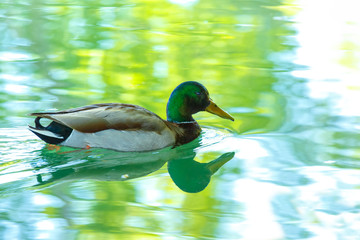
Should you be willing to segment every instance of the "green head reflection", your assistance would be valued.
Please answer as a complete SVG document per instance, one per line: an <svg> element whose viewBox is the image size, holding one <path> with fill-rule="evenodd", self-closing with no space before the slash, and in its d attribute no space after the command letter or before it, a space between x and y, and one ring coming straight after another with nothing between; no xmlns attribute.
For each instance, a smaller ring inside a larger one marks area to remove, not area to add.
<svg viewBox="0 0 360 240"><path fill-rule="evenodd" d="M208 163L200 163L194 160L194 156L195 154L191 157L172 160L168 161L168 171L172 179L177 186L182 190L186 192L192 193L196 193L204 190L209 183L213 174L223 165L234 157L235 152L230 152L222 155L218 158Z"/></svg>

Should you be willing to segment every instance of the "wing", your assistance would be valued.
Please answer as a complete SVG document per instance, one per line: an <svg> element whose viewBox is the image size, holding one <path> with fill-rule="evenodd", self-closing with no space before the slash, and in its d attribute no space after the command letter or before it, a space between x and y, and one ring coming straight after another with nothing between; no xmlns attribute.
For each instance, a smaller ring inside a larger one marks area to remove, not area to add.
<svg viewBox="0 0 360 240"><path fill-rule="evenodd" d="M139 106L127 104L107 103L103 104L96 104L62 111L54 112L33 113L30 115L52 120L76 130L85 133L92 133L108 129L125 130L136 130L153 131L159 133L167 127L166 123L157 115Z"/></svg>

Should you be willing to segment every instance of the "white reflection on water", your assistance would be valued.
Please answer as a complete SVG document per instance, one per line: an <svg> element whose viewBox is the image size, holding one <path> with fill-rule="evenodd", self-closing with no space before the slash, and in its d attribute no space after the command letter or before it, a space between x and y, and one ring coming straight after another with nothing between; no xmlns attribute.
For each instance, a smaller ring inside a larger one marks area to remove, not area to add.
<svg viewBox="0 0 360 240"><path fill-rule="evenodd" d="M30 88L28 86L13 84L6 84L4 87L4 91L10 94L26 94L30 92Z"/></svg>
<svg viewBox="0 0 360 240"><path fill-rule="evenodd" d="M240 179L234 183L234 187L233 189L235 198L245 202L245 208L244 213L247 217L241 228L241 232L244 239L261 239L265 240L270 239L282 239L284 235L280 225L277 221L272 209L271 202L275 195L281 194L281 192L286 191L286 188L269 183L263 183L250 179ZM261 230L259 232L259 226L261 226Z"/></svg>
<svg viewBox="0 0 360 240"><path fill-rule="evenodd" d="M176 4L182 5L185 6L191 6L198 2L198 0L169 0L169 2Z"/></svg>
<svg viewBox="0 0 360 240"><path fill-rule="evenodd" d="M50 220L41 220L43 221L38 221L35 225L38 230L54 230L55 228L55 227L54 223ZM50 237L50 235L46 234L49 235L46 237Z"/></svg>
<svg viewBox="0 0 360 240"><path fill-rule="evenodd" d="M19 52L0 52L0 61L8 62L15 61L23 61L34 60L38 58L38 56L32 54Z"/></svg>
<svg viewBox="0 0 360 240"><path fill-rule="evenodd" d="M314 1L299 0L298 3L301 9L295 18L297 34L296 38L299 44L296 53L296 59L295 63L308 66L308 70L293 71L294 76L308 79L309 97L317 99L324 99L336 96L337 99L333 107L337 114L344 116L360 116L360 108L357 106L360 101L360 31L360 19L359 14L360 2L357 0L333 1L322 0Z"/></svg>

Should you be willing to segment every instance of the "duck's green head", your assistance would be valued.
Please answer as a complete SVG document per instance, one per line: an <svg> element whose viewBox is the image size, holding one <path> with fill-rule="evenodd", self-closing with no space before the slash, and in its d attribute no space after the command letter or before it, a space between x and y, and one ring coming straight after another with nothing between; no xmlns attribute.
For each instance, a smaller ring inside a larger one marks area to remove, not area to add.
<svg viewBox="0 0 360 240"><path fill-rule="evenodd" d="M179 122L177 123L185 122L194 121L192 115L200 111L206 111L224 118L234 121L234 118L226 112L220 108L210 99L209 94L206 88L201 84L197 82L193 81L188 81L181 84L175 88L170 97L167 106L167 120L171 122Z"/></svg>

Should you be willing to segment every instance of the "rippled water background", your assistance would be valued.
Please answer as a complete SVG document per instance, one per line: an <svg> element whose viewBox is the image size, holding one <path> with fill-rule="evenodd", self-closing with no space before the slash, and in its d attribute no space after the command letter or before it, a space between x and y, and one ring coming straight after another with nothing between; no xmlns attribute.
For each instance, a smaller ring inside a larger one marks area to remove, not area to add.
<svg viewBox="0 0 360 240"><path fill-rule="evenodd" d="M359 4L357 0L332 1L318 0L273 1L213 0L131 0L125 1L1 0L0 8L0 239L272 239L360 239L360 154L359 150L360 110L360 30ZM27 115L31 112L63 109L101 102L120 102L138 104L164 117L167 99L175 86L186 80L200 81L206 86L215 102L233 115L237 121L231 122L206 113L199 113L195 117L204 128L200 140L178 149L169 149L148 153L122 153L98 149L83 151L67 148L58 150L44 144L25 128L34 120ZM187 193L179 189L169 175L166 164L169 160L189 156L202 163L210 162L223 154L232 152L236 155L214 174L208 186L198 193Z"/></svg>

